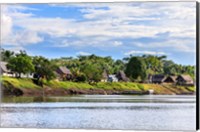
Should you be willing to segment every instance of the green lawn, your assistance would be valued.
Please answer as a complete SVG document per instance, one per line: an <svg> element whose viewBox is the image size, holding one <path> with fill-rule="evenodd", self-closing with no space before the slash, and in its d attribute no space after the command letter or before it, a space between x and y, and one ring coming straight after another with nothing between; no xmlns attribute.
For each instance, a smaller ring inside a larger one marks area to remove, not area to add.
<svg viewBox="0 0 200 132"><path fill-rule="evenodd" d="M59 81L54 80L50 81L44 81L44 86L57 89L57 88L72 89L70 88L83 89L81 90L93 88L95 89L114 90L127 90L142 91L146 91L150 89L152 89L158 94L170 94L184 92L190 92L195 91L195 87L190 87L176 86L168 85L150 84L143 84L131 82L112 82L114 83L108 82L100 82L92 84L87 83L83 83L66 81ZM16 88L23 89L41 89L41 87L33 83L32 79L22 78L21 79L17 78L7 77L3 76L0 81L2 81L2 84L6 87L12 86Z"/></svg>
<svg viewBox="0 0 200 132"><path fill-rule="evenodd" d="M9 77L3 76L1 80L3 85L6 86L11 85L16 88L24 88L33 89L37 89L41 88L41 87L33 83L31 79L23 78L18 79L16 78Z"/></svg>

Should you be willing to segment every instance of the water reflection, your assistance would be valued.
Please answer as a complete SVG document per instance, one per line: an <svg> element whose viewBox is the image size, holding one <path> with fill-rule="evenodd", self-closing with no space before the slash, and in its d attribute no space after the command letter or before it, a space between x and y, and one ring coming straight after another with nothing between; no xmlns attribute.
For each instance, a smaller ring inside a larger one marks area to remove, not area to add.
<svg viewBox="0 0 200 132"><path fill-rule="evenodd" d="M1 127L26 127L49 128L71 128L94 129L123 129L128 130L132 129L137 130L195 130L195 96L165 96L159 95L148 97L150 96L136 96L104 95L82 95L80 96L58 97L53 97L43 98L33 97L25 97L4 99L4 103L2 103L1 114L2 112L1 121ZM7 103L9 101L13 102Z"/></svg>

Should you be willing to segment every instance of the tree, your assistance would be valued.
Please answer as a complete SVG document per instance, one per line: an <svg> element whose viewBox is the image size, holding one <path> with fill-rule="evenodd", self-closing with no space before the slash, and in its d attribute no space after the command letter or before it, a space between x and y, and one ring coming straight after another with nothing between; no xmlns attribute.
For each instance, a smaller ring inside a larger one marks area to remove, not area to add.
<svg viewBox="0 0 200 132"><path fill-rule="evenodd" d="M146 62L148 72L152 74L164 73L163 72L163 60L167 57L165 56L161 56L157 57L159 56L148 55L144 55L142 56L145 60L145 64Z"/></svg>
<svg viewBox="0 0 200 132"><path fill-rule="evenodd" d="M52 64L49 60L41 56L37 56L33 57L33 63L35 67L35 73L38 77L37 76L38 80L40 77L45 78L48 80L50 80L56 77L55 76L55 75L53 71L55 71L56 67L56 66Z"/></svg>
<svg viewBox="0 0 200 132"><path fill-rule="evenodd" d="M145 80L147 76L146 69L146 65L145 60L141 57L132 57L129 61L126 68L125 72L128 77L134 80L144 81Z"/></svg>
<svg viewBox="0 0 200 132"><path fill-rule="evenodd" d="M88 64L84 66L82 70L82 72L86 75L89 82L94 82L92 81L96 82L100 81L102 77L103 70L96 64Z"/></svg>
<svg viewBox="0 0 200 132"><path fill-rule="evenodd" d="M8 62L7 67L7 68L11 70L13 72L18 74L15 75L20 78L22 73L25 74L29 73L34 72L34 65L33 65L31 57L30 57L27 55L21 54L21 53L17 55L15 56L17 57L11 57Z"/></svg>
<svg viewBox="0 0 200 132"><path fill-rule="evenodd" d="M1 52L1 57L2 61L7 61L5 62L9 61L10 58L14 56L14 52L12 51L2 49Z"/></svg>

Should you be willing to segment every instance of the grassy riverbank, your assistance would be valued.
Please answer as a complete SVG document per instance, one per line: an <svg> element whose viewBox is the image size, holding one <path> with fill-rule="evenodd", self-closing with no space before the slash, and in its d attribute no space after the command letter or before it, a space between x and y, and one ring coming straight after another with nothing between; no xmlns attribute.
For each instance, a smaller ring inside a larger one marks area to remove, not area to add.
<svg viewBox="0 0 200 132"><path fill-rule="evenodd" d="M29 95L31 96L32 94L36 95L40 93L41 95L44 89L47 94L52 95L79 94L108 94L119 93L119 94L124 91L128 91L143 92L153 89L155 94L189 94L195 92L195 87L177 86L170 84L146 84L130 82L115 82L111 83L107 82L101 82L93 84L83 83L74 82L62 81L54 81L56 80L50 81L45 81L44 83L44 87L39 86L33 83L32 79L28 79L22 78L20 79L8 77L2 77L1 81L4 89L7 93L8 94L10 90L11 92L15 89L21 90L24 94L22 95Z"/></svg>

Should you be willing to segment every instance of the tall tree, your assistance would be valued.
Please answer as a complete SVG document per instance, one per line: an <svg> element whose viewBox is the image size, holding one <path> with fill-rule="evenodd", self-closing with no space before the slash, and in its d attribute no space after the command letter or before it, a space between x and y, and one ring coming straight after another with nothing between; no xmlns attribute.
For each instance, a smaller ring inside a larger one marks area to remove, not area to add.
<svg viewBox="0 0 200 132"><path fill-rule="evenodd" d="M19 77L21 77L22 72L24 74L25 74L29 73L34 72L34 65L33 65L31 57L27 56L29 55L21 54L22 53L18 54L17 53L16 57L11 57L9 60L7 65L8 69L10 69L12 72L17 73L15 74Z"/></svg>
<svg viewBox="0 0 200 132"><path fill-rule="evenodd" d="M55 71L56 67L56 66L52 64L49 60L41 56L37 56L33 57L33 63L35 67L35 74L38 75L38 78L43 77L41 78L46 78L48 80L55 78L55 75L53 71Z"/></svg>
<svg viewBox="0 0 200 132"><path fill-rule="evenodd" d="M14 56L14 52L12 51L1 49L1 60L4 61L8 62L10 58Z"/></svg>
<svg viewBox="0 0 200 132"><path fill-rule="evenodd" d="M142 57L132 57L129 61L126 68L125 72L128 77L134 80L137 80L142 81L146 79L147 75L146 70L146 66L147 68L145 61Z"/></svg>

